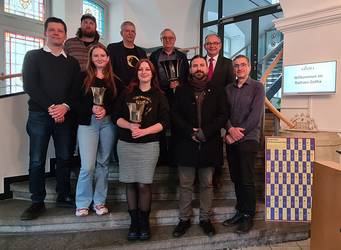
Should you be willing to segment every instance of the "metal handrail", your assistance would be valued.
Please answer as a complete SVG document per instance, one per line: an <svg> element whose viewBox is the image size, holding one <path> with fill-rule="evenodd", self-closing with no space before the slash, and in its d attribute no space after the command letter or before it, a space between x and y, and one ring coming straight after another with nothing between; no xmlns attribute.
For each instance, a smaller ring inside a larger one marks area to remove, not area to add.
<svg viewBox="0 0 341 250"><path fill-rule="evenodd" d="M0 79L1 81L4 80L11 78L20 77L22 76L22 73L15 73L17 74L5 75L0 75Z"/></svg>

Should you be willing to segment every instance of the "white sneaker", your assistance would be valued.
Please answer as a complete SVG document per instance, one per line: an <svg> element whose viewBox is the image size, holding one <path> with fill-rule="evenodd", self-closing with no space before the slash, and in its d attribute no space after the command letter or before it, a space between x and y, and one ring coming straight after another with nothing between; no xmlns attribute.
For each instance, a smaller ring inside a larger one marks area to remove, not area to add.
<svg viewBox="0 0 341 250"><path fill-rule="evenodd" d="M94 205L93 208L97 215L104 215L108 213L108 208L103 204L96 204L98 205Z"/></svg>
<svg viewBox="0 0 341 250"><path fill-rule="evenodd" d="M79 217L87 216L89 213L89 209L87 208L78 208L80 209L76 209L75 215Z"/></svg>

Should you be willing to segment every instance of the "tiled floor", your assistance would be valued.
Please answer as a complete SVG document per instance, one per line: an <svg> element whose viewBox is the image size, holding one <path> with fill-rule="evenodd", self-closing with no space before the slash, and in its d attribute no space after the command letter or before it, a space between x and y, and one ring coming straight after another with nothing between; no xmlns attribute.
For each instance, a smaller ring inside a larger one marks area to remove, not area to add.
<svg viewBox="0 0 341 250"><path fill-rule="evenodd" d="M309 250L310 248L310 239L307 239L307 240L291 242L283 243L272 245L267 246L251 247L239 249L242 250Z"/></svg>

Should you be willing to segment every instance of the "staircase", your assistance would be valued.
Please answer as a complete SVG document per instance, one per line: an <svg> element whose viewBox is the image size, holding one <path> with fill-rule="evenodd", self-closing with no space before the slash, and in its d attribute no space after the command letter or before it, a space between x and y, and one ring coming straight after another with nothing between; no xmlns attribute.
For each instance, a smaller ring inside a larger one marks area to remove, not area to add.
<svg viewBox="0 0 341 250"><path fill-rule="evenodd" d="M110 168L109 180L108 203L110 214L103 216L97 216L94 212L86 217L75 217L73 209L61 208L56 208L54 202L56 198L54 178L46 178L46 195L47 212L36 220L30 221L21 221L19 218L24 209L30 205L30 195L28 191L28 182L12 183L11 188L13 195L13 199L0 201L0 249L231 249L305 239L309 237L309 223L292 223L264 222L264 154L262 150L258 155L256 169L257 211L254 228L248 234L242 235L235 234L232 228L227 228L221 225L222 221L234 214L235 197L233 185L230 178L227 163L224 166L222 186L215 189L214 196L212 220L215 224L217 234L210 238L204 235L198 225L199 217L199 196L197 186L193 198L194 215L192 221L193 225L182 238L172 238L172 231L178 220L178 179L176 169L163 166L157 166L153 186L153 199L151 215L152 239L146 242L127 242L126 237L127 231L130 221L125 200L125 186L118 181L118 166ZM267 127L273 127L274 118L266 114L264 135L271 135L275 132ZM71 183L75 186L76 180Z"/></svg>

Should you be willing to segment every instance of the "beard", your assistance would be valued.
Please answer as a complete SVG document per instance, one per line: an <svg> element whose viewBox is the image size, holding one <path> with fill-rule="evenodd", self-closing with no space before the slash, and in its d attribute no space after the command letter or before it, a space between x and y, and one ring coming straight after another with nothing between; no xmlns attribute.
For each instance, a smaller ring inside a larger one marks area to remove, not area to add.
<svg viewBox="0 0 341 250"><path fill-rule="evenodd" d="M96 31L92 31L82 30L82 34L85 38L86 37L90 38L95 37L96 33Z"/></svg>
<svg viewBox="0 0 341 250"><path fill-rule="evenodd" d="M192 73L192 78L197 80L200 81L205 80L207 78L207 74L205 74L205 72L198 70L200 71L198 71L193 74Z"/></svg>

